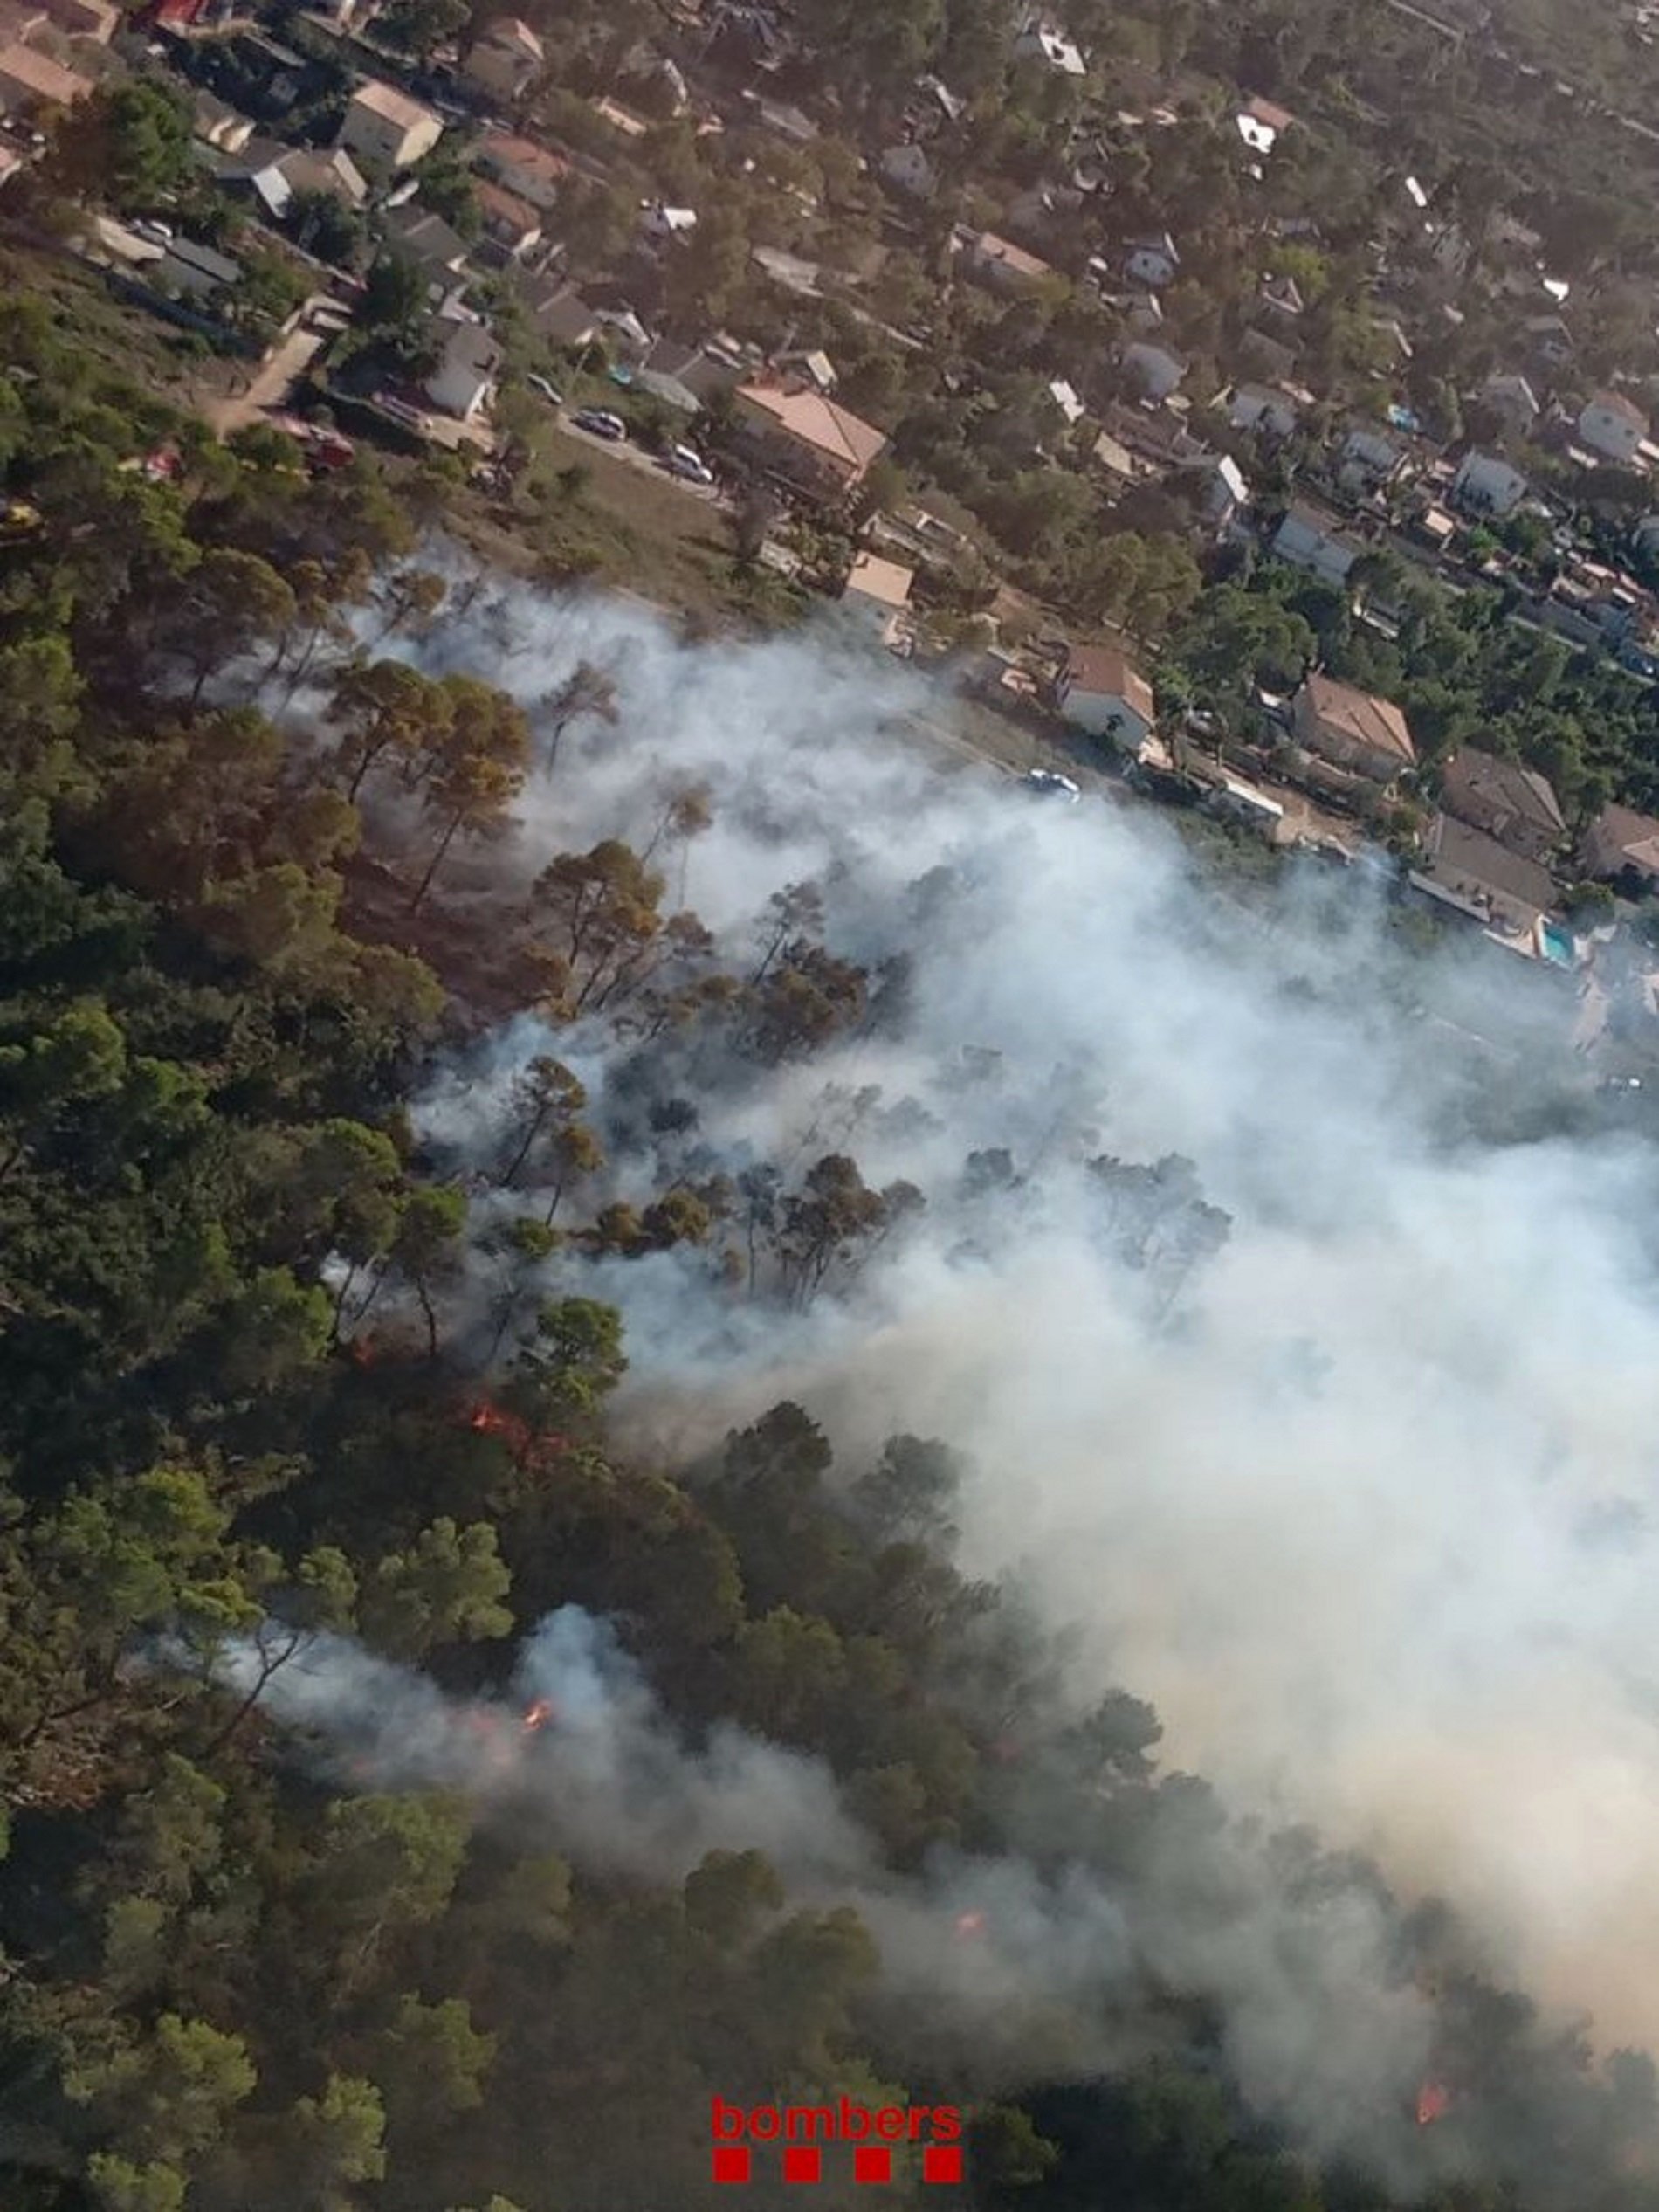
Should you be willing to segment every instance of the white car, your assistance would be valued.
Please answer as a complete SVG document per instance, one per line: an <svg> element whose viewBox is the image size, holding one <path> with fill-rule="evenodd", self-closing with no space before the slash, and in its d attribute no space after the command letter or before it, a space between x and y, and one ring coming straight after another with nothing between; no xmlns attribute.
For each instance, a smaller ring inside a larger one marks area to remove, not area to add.
<svg viewBox="0 0 1659 2212"><path fill-rule="evenodd" d="M1043 769L1033 769L1022 779L1025 789L1038 796L1064 798L1068 803L1077 803L1082 798L1081 787L1071 778L1058 772Z"/></svg>
<svg viewBox="0 0 1659 2212"><path fill-rule="evenodd" d="M572 418L575 426L593 435L614 443L624 442L627 437L627 428L623 419L609 410L585 408L577 412Z"/></svg>
<svg viewBox="0 0 1659 2212"><path fill-rule="evenodd" d="M712 486L716 480L713 472L704 459L692 449L682 444L674 446L666 458L665 465L671 474L688 482L706 487Z"/></svg>
<svg viewBox="0 0 1659 2212"><path fill-rule="evenodd" d="M148 217L137 217L128 225L134 234L162 244L170 244L174 237L174 232L170 225L162 221Z"/></svg>

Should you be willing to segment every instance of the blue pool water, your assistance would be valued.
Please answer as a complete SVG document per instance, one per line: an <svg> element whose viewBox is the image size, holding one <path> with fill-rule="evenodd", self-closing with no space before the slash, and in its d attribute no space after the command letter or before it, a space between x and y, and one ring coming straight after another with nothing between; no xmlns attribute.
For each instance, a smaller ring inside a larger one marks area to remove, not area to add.
<svg viewBox="0 0 1659 2212"><path fill-rule="evenodd" d="M1540 934L1545 956L1555 963L1566 967L1573 965L1573 948L1572 937L1558 926L1546 921L1541 925Z"/></svg>

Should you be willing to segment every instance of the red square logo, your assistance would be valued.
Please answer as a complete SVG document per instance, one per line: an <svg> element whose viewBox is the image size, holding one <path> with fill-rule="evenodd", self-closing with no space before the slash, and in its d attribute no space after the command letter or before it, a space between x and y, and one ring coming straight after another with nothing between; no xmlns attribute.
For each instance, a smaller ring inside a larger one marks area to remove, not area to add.
<svg viewBox="0 0 1659 2212"><path fill-rule="evenodd" d="M922 2179L926 2183L960 2183L963 2179L963 2152L960 2145L927 2147L923 2152Z"/></svg>
<svg viewBox="0 0 1659 2212"><path fill-rule="evenodd" d="M859 2146L854 2151L854 2181L859 2183L888 2183L891 2181L892 2153L888 2147L877 2146Z"/></svg>
<svg viewBox="0 0 1659 2212"><path fill-rule="evenodd" d="M712 2176L713 2182L746 2184L751 2181L752 2153L747 2147L715 2146L712 2153Z"/></svg>
<svg viewBox="0 0 1659 2212"><path fill-rule="evenodd" d="M815 2147L794 2147L784 2149L782 2163L782 2179L787 2183L818 2183L822 2178L822 2152Z"/></svg>

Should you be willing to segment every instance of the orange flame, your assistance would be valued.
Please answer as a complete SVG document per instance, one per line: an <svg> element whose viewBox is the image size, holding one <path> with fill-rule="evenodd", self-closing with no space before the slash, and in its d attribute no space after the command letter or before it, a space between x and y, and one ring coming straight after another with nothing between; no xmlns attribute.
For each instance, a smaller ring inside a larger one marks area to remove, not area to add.
<svg viewBox="0 0 1659 2212"><path fill-rule="evenodd" d="M1420 2089L1416 2103L1416 2123L1421 2127L1427 2126L1442 2119L1449 2110L1452 2101L1451 2093L1443 2085L1434 2081L1426 2081Z"/></svg>
<svg viewBox="0 0 1659 2212"><path fill-rule="evenodd" d="M974 1938L984 1934L987 1926L986 1915L981 1911L967 1911L959 1915L954 1923L956 1936L960 1940Z"/></svg>
<svg viewBox="0 0 1659 2212"><path fill-rule="evenodd" d="M522 1726L527 1733L535 1733L549 1724L556 1718L554 1707L550 1700L538 1698L527 1707L522 1717Z"/></svg>

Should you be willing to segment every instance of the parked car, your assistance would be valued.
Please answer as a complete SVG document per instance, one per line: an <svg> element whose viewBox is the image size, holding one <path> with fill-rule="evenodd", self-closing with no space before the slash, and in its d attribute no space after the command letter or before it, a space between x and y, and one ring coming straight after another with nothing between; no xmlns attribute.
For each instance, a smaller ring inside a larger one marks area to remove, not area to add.
<svg viewBox="0 0 1659 2212"><path fill-rule="evenodd" d="M174 232L170 225L164 222L151 217L138 217L132 221L129 227L134 233L155 242L169 244L173 240Z"/></svg>
<svg viewBox="0 0 1659 2212"><path fill-rule="evenodd" d="M1068 803L1077 803L1082 796L1081 788L1074 780L1059 772L1042 769L1032 769L1023 779L1024 787L1036 796L1064 798Z"/></svg>
<svg viewBox="0 0 1659 2212"><path fill-rule="evenodd" d="M529 388L538 393L554 407L563 407L565 396L544 376L535 373L527 373L524 380Z"/></svg>
<svg viewBox="0 0 1659 2212"><path fill-rule="evenodd" d="M591 434L612 442L624 442L627 437L627 428L621 417L607 410L586 408L577 411L572 419L577 426Z"/></svg>
<svg viewBox="0 0 1659 2212"><path fill-rule="evenodd" d="M675 444L665 458L665 466L671 474L688 482L706 487L715 484L715 474L704 458L692 449L684 444Z"/></svg>

